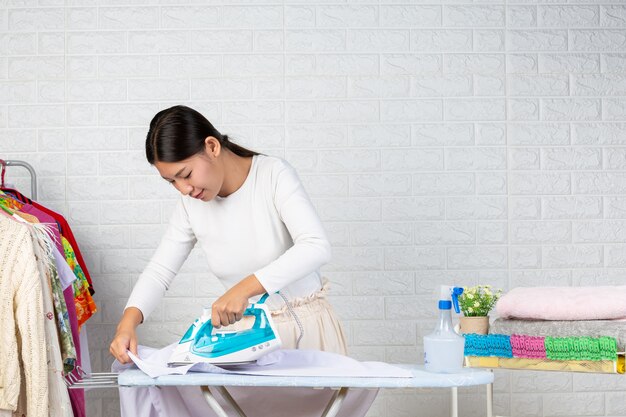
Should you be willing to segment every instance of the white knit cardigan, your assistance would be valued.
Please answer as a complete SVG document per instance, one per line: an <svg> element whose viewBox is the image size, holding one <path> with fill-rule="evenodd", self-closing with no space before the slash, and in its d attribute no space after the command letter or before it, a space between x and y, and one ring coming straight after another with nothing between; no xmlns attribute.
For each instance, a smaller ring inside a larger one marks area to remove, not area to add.
<svg viewBox="0 0 626 417"><path fill-rule="evenodd" d="M0 410L16 410L20 394L26 397L28 417L48 417L48 383L46 345L44 333L42 291L39 273L31 236L27 225L20 224L10 218L0 214ZM25 392L20 393L21 374L19 370L23 370Z"/></svg>

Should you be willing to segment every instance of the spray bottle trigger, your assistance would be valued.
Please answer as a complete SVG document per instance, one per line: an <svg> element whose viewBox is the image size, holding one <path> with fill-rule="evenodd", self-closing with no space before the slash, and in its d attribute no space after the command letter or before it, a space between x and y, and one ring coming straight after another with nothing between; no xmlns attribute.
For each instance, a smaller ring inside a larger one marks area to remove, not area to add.
<svg viewBox="0 0 626 417"><path fill-rule="evenodd" d="M452 291L452 292L451 296L454 307L456 313L460 313L460 311L458 297L463 294L463 290L464 291L462 287L454 287Z"/></svg>

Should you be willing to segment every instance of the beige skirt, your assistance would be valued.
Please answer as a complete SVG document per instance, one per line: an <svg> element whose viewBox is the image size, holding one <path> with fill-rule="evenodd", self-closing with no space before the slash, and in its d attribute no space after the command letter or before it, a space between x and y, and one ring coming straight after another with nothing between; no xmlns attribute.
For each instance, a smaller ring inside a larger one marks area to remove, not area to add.
<svg viewBox="0 0 626 417"><path fill-rule="evenodd" d="M303 330L299 345L297 341L301 333L300 327L286 305L279 310L271 310L271 315L282 342L282 349L306 349L326 351L346 355L347 351L346 339L340 323L331 305L325 298L328 292L328 284L326 281L321 290L307 297L288 300L292 310L299 320ZM237 330L251 328L254 318L247 316L233 326Z"/></svg>

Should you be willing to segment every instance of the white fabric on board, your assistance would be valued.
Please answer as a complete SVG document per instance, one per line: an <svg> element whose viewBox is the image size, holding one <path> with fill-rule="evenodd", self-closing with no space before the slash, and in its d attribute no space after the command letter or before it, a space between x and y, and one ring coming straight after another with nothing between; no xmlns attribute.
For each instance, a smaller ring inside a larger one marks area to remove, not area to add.
<svg viewBox="0 0 626 417"><path fill-rule="evenodd" d="M196 371L258 375L302 376L411 377L410 371L379 362L360 362L346 356L328 352L305 350L281 350L273 352L262 358L256 364L242 367L238 370L227 370L208 364L199 364L173 368L168 368L166 363L175 345L158 350L140 346L138 353L143 359L132 356L139 368L152 375L184 374L191 370ZM333 390L290 387L228 387L229 392L248 417L315 417L319 417L333 395ZM178 387L120 388L121 417L164 417L174 415L178 417L212 417L216 416L206 401L199 387ZM342 417L357 417L366 415L379 390L354 389L349 391L339 414ZM228 414L234 412L221 397L218 393L214 391L215 396ZM115 362L111 370L119 372L130 367Z"/></svg>

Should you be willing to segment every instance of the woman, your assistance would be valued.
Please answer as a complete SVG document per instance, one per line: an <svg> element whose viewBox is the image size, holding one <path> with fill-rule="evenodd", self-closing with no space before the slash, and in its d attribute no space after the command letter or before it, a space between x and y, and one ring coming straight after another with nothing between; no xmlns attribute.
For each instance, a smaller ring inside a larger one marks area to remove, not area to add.
<svg viewBox="0 0 626 417"><path fill-rule="evenodd" d="M169 226L155 254L135 285L110 346L110 352L121 363L131 362L126 350L137 353L136 329L156 307L195 244L199 243L207 258L210 270L224 285L227 291L213 303L211 321L216 328L239 322L247 305L266 292L271 295L267 302L285 348L316 349L346 354L346 341L340 325L330 305L325 299L326 287L322 284L319 268L330 259L330 247L321 223L297 175L291 166L281 159L256 153L233 143L198 112L186 106L175 106L157 113L151 122L146 142L146 156L164 179L172 184L182 195L170 220Z"/></svg>
<svg viewBox="0 0 626 417"><path fill-rule="evenodd" d="M110 352L122 364L131 362L126 350L137 354L136 328L154 310L195 244L199 243L207 258L210 270L228 290L212 304L211 320L215 327L230 325L250 328L252 317L241 317L245 307L266 292L270 295L267 302L284 348L314 349L346 354L346 342L340 324L325 297L327 291L318 269L330 259L330 247L320 221L293 168L279 158L261 155L236 145L218 131L199 112L184 106L175 106L158 113L151 122L146 142L146 156L164 178L182 194L158 249L135 285L110 346ZM179 417L215 417L198 387L120 388L121 417L161 417L175 415ZM228 390L249 417L266 417L319 416L332 395L332 391L291 388L254 387L254 389L232 387ZM376 396L376 391L353 390L346 399L339 416L364 416ZM227 413L234 413L226 406Z"/></svg>

